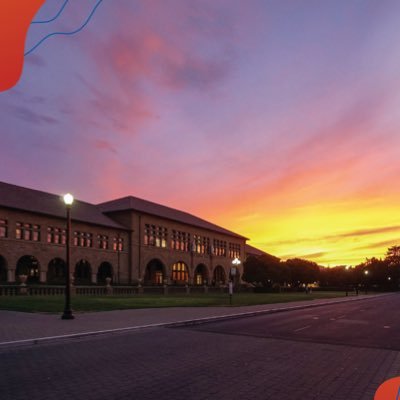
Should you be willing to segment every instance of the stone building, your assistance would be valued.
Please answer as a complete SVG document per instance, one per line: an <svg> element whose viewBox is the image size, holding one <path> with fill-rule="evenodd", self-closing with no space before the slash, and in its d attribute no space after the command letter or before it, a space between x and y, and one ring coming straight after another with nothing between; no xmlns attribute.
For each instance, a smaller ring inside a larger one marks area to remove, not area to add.
<svg viewBox="0 0 400 400"><path fill-rule="evenodd" d="M111 277L114 283L154 285L168 284L219 285L227 282L234 257L244 260L247 238L185 212L134 197L129 196L123 198L95 205L86 202L75 200L72 206L71 259L70 266L76 284L87 284L104 283L107 277ZM66 210L61 196L0 182L0 284L18 282L18 275L27 274L30 283L65 283ZM241 264L235 279L240 279L242 268Z"/></svg>

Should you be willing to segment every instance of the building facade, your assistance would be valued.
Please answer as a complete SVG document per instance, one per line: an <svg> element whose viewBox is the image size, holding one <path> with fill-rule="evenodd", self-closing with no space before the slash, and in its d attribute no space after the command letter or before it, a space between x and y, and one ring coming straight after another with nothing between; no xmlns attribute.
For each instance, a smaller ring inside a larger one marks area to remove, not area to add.
<svg viewBox="0 0 400 400"><path fill-rule="evenodd" d="M76 284L103 284L109 276L114 284L173 285L219 285L227 283L234 258L244 259L247 238L187 213L134 197L130 196L97 205L75 200L71 210L72 220L70 269ZM0 284L19 282L19 275L27 275L29 283L60 284L65 283L66 225L65 207L60 196L0 182ZM239 280L243 270L240 265L235 279Z"/></svg>

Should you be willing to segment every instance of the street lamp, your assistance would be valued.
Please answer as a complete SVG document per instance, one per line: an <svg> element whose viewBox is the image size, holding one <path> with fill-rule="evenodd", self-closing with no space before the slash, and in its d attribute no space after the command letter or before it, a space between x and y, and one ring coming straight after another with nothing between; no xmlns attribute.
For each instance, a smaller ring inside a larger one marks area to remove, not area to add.
<svg viewBox="0 0 400 400"><path fill-rule="evenodd" d="M121 244L120 246L121 240L120 233L118 233L117 236L117 279L118 285L120 282L120 256ZM140 279L139 281L139 286L140 284Z"/></svg>
<svg viewBox="0 0 400 400"><path fill-rule="evenodd" d="M240 259L238 257L234 257L236 258L232 260L232 264L233 266L231 270L231 272L233 272L233 275L237 274L236 273L236 269L241 263ZM233 270L235 271L234 273Z"/></svg>
<svg viewBox="0 0 400 400"><path fill-rule="evenodd" d="M345 276L345 282L346 296L348 296L349 288L349 280L348 276ZM347 275L348 274L350 270L350 266L347 265L345 268L345 270L347 271Z"/></svg>
<svg viewBox="0 0 400 400"><path fill-rule="evenodd" d="M241 263L240 259L237 257L234 258L236 259L232 260L232 262L233 267L231 269L230 274L229 289L230 305L232 305L233 286L233 278L236 274L237 270L237 268Z"/></svg>
<svg viewBox="0 0 400 400"><path fill-rule="evenodd" d="M71 207L73 203L74 199L72 195L68 193L63 198L66 208L67 229L66 230L66 276L65 299L65 305L63 314L61 318L64 319L74 319L71 308L70 299L70 248L71 226Z"/></svg>
<svg viewBox="0 0 400 400"><path fill-rule="evenodd" d="M364 271L365 277L365 294L368 294L368 283L369 283L368 279L369 271L367 270Z"/></svg>

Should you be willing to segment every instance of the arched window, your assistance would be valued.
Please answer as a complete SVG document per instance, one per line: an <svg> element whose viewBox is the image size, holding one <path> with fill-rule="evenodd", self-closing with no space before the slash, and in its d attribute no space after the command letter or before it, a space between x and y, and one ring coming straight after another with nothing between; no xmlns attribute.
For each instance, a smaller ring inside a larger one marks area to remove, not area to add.
<svg viewBox="0 0 400 400"><path fill-rule="evenodd" d="M173 265L172 270L172 276L171 278L174 283L187 283L189 278L187 265L183 262L178 262Z"/></svg>
<svg viewBox="0 0 400 400"><path fill-rule="evenodd" d="M196 268L194 275L194 284L197 285L203 285L207 283L207 278L208 276L207 271L207 267L203 264L199 264Z"/></svg>
<svg viewBox="0 0 400 400"><path fill-rule="evenodd" d="M1 256L0 257L0 282L7 282L7 263L5 258Z"/></svg>
<svg viewBox="0 0 400 400"><path fill-rule="evenodd" d="M113 274L113 272L112 265L108 262L103 262L99 267L97 275L97 282L100 283L106 283L106 278L112 278Z"/></svg>
<svg viewBox="0 0 400 400"><path fill-rule="evenodd" d="M60 258L55 258L50 261L48 265L47 280L48 283L60 284L64 284L65 283L66 273L66 263Z"/></svg>
<svg viewBox="0 0 400 400"><path fill-rule="evenodd" d="M29 255L27 255L20 258L17 263L16 270L16 274L17 276L22 275L27 275L28 277L28 283L35 283L39 282L39 264L38 260L34 257Z"/></svg>
<svg viewBox="0 0 400 400"><path fill-rule="evenodd" d="M90 284L91 282L91 267L89 262L85 260L81 260L76 264L74 276L77 284Z"/></svg>
<svg viewBox="0 0 400 400"><path fill-rule="evenodd" d="M163 264L160 260L156 259L153 259L147 264L144 281L145 285L162 285L164 281L164 271L165 269Z"/></svg>
<svg viewBox="0 0 400 400"><path fill-rule="evenodd" d="M213 275L213 285L225 284L226 280L226 275L224 270L222 266L218 265L220 266L215 267Z"/></svg>

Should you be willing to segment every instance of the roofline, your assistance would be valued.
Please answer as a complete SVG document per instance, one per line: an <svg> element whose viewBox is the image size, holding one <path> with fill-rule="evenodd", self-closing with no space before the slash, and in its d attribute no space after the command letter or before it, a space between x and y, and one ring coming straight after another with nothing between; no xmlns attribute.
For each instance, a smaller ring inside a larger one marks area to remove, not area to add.
<svg viewBox="0 0 400 400"><path fill-rule="evenodd" d="M0 204L0 209L2 208L15 211L23 212L29 214L33 214L42 216L51 217L57 219L64 220L67 218L60 216L43 212L34 211L28 210L22 208L18 208L6 206ZM128 228L126 228L121 225L119 226L114 226L87 221L80 219L74 218L73 213L71 213L71 220L74 221L87 224L106 228L120 230L124 230L129 232L131 230ZM116 221L115 224L119 224ZM42 192L45 193L47 192ZM86 203L89 204L91 203Z"/></svg>
<svg viewBox="0 0 400 400"><path fill-rule="evenodd" d="M154 213L150 213L142 211L137 210L134 208L125 208L123 209L105 211L102 211L105 215L118 212L125 212L134 211L142 215L155 216L167 220L179 223L186 226L194 226L200 228L204 230L229 236L239 239L250 240L250 239L234 232L228 230L222 227L218 227L224 230L227 232L220 232L215 229L207 228L200 226L196 224L191 224L175 219L158 215ZM190 215L196 218L200 218L193 215L185 212L185 213ZM213 223L203 220L207 223L211 224ZM173 209L177 211L184 212L184 211ZM161 204L153 203L159 205ZM166 205L162 207L167 207ZM115 199L118 200L120 199Z"/></svg>
<svg viewBox="0 0 400 400"><path fill-rule="evenodd" d="M140 214L151 216L155 216L167 220L179 223L186 226L194 226L207 231L216 233L247 241L250 239L234 232L203 219L188 212L171 207L148 200L143 199L130 195L96 204L76 199L76 202L96 208L100 213L109 218L108 214L119 212L134 211ZM132 198L151 204L155 206L164 208L171 211L183 214L196 219L204 223L215 227L215 230L211 227L203 227L201 224L185 222L177 218L166 217L160 214L142 211L132 207L112 210L102 210L102 205L109 204L114 202L126 200L130 203ZM110 229L114 229L124 231L130 231L130 229L111 219L110 224L102 223L98 223L81 219L74 218L74 214L72 212L72 220L96 226L106 227ZM46 216L58 219L62 219L63 217L59 215L42 211L35 211L20 207L14 207L0 204L0 207L11 210L21 211L38 215ZM62 195L49 192L2 181L0 183L11 186L17 189L23 189L31 191L56 198L59 197L62 201Z"/></svg>

